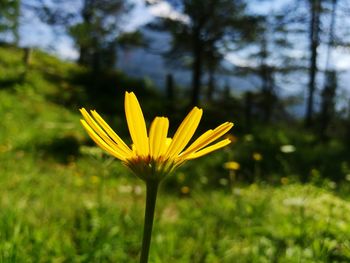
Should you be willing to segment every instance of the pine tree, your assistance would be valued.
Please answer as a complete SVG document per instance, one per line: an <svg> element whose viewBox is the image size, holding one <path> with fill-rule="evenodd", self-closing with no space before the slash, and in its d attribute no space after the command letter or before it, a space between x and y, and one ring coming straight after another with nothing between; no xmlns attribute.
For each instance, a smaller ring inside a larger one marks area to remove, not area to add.
<svg viewBox="0 0 350 263"><path fill-rule="evenodd" d="M342 17L342 23L333 28L333 47L340 46L348 47L347 28L349 27L348 12L347 8L339 8L335 11L334 6L342 4L343 7L348 6L349 0L302 0L304 1L295 0L286 5L281 12L280 16L283 17L284 22L287 26L290 34L296 39L305 39L308 46L302 46L303 41L299 41L299 50L307 55L307 62L298 69L303 70L307 73L308 81L306 88L307 93L305 115L305 126L310 127L314 125L315 109L315 97L320 89L320 84L319 77L321 73L328 74L328 68L323 68L320 62L320 55L325 55L320 53L320 48L323 48L329 44L329 25L328 21L332 20L332 16L337 16Z"/></svg>
<svg viewBox="0 0 350 263"><path fill-rule="evenodd" d="M191 104L198 105L202 91L202 77L206 64L213 81L215 70L226 51L228 47L232 48L236 43L244 40L253 38L257 22L257 18L252 15L248 15L245 1L241 0L236 1L228 0L209 0L204 2L201 0L169 0L168 2L179 12L182 14L182 19L163 18L156 21L162 25L157 27L170 32L173 38L171 49L167 55L175 59L191 58L192 85ZM211 96L211 90L207 96ZM148 1L153 3L156 1Z"/></svg>
<svg viewBox="0 0 350 263"><path fill-rule="evenodd" d="M72 1L68 0L57 0L53 2L48 2L40 0L25 0L27 8L31 8L39 17L42 21L53 27L59 27L64 29L72 37L79 52L78 62L91 68L94 72L98 72L104 69L115 66L116 52L117 46L119 43L119 37L123 35L123 25L122 20L132 7L131 1L125 0L83 0L81 8L79 5L74 6ZM136 34L131 37L129 33L129 37L124 36L122 41L125 44L129 39L136 40Z"/></svg>
<svg viewBox="0 0 350 263"><path fill-rule="evenodd" d="M20 0L0 0L0 37L2 36L3 39L6 39L6 35L10 35L11 42L18 44L19 40L18 28L19 24L20 2Z"/></svg>
<svg viewBox="0 0 350 263"><path fill-rule="evenodd" d="M257 112L265 123L270 122L273 116L274 110L278 101L279 87L285 83L286 75L299 66L291 56L291 52L293 48L293 44L288 38L287 31L284 24L281 22L279 17L272 13L261 18L259 24L255 39L247 45L244 51L244 59L250 62L245 66L237 67L235 74L249 77L256 76L259 80L258 85L260 89L254 98L254 102L259 106L260 111Z"/></svg>

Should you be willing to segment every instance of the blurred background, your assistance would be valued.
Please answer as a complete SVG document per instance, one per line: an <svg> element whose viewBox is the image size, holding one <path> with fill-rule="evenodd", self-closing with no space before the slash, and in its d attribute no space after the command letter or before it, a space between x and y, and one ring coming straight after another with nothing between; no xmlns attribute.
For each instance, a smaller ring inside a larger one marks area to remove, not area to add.
<svg viewBox="0 0 350 263"><path fill-rule="evenodd" d="M150 262L350 262L350 93L350 0L49 0L0 0L0 262L134 262L138 259L142 228L145 191L143 184L117 161L95 146L80 126L78 108L96 109L119 135L130 143L124 112L124 91L134 91L139 100L148 124L157 116L169 116L171 136L188 111L196 105L205 110L197 135L226 121L236 124L227 136L233 143L220 151L186 164L164 181L159 196Z"/></svg>

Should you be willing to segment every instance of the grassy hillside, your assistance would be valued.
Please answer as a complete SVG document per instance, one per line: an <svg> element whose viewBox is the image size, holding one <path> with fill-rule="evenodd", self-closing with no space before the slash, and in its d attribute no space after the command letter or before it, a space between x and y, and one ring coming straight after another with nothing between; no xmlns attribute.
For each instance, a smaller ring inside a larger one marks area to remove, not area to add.
<svg viewBox="0 0 350 263"><path fill-rule="evenodd" d="M91 143L80 126L78 108L95 104L84 88L84 81L75 77L84 75L87 71L71 63L63 62L39 51L34 52L31 64L27 70L22 61L23 51L14 48L0 47L0 54L0 176L0 262L137 262L141 239L145 191L143 184L117 161L103 153ZM188 164L164 184L158 200L150 262L228 262L350 262L350 202L335 195L332 191L306 184L292 183L286 178L276 186L261 184L243 185L231 179L221 165L232 157L231 148L222 152ZM118 97L113 105L103 108L103 100L96 100L104 113L111 113L115 107L115 114L106 116L122 134L126 134L126 127L122 111L122 91L117 89ZM129 79L119 74L116 82L131 86L142 82ZM147 112L150 116L161 107L145 101ZM141 99L152 92L138 87ZM221 180L212 182L213 175Z"/></svg>

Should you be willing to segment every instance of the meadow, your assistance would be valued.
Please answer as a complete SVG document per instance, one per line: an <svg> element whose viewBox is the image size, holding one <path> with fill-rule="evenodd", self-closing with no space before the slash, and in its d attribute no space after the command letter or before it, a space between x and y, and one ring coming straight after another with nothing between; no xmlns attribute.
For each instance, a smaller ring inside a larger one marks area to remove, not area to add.
<svg viewBox="0 0 350 263"><path fill-rule="evenodd" d="M77 81L73 76L84 76L86 70L71 63L61 61L40 51L35 50L30 65L24 65L22 60L23 52L16 48L0 47L0 230L0 262L138 262L143 221L145 190L143 183L116 160L106 155L90 141L80 125L79 107L95 105L93 98L100 95L109 102L115 98L94 91L89 96L84 89L84 80ZM315 145L313 136L306 132L302 134L290 128L281 129L257 127L258 132L235 134L235 127L232 132L237 141L222 151L188 163L164 181L158 198L150 257L150 262L204 262L208 263L223 262L350 262L350 220L349 181L346 150L341 141L331 140L327 144ZM125 119L121 100L124 90L139 84L140 102L146 105L145 112L151 116L163 105L152 105L146 95L154 92L137 80L129 80L125 77L119 85L124 84L123 90L113 90L119 97L114 104L109 104L103 113L111 120L112 126L127 137ZM224 163L234 161L240 164L240 168L230 171L224 168ZM280 147L292 144L297 149L289 154ZM96 106L105 104L105 100L99 100Z"/></svg>

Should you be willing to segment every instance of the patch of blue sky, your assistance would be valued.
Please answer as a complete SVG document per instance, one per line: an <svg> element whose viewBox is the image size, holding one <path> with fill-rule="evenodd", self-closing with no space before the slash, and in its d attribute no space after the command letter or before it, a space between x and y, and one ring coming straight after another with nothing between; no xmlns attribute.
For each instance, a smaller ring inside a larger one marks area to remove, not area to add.
<svg viewBox="0 0 350 263"><path fill-rule="evenodd" d="M64 59L73 60L78 57L78 53L71 38L64 29L57 27L51 27L42 22L37 16L23 5L22 8L22 19L19 30L21 38L20 41L20 45L23 46L37 47L55 54ZM135 7L128 16L124 20L124 31L131 31L151 20L153 16L149 10L147 9L143 0L131 0ZM65 8L73 8L79 10L81 4L81 0L73 2L74 6L68 6ZM51 0L46 0L46 4L50 4Z"/></svg>

